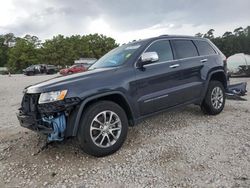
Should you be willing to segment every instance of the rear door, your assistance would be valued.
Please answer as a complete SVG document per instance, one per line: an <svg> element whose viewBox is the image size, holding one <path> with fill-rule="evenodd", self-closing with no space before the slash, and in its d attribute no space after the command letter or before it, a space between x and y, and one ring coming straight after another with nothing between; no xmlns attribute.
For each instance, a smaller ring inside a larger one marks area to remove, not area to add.
<svg viewBox="0 0 250 188"><path fill-rule="evenodd" d="M193 41L188 39L172 39L171 42L173 49L174 55L174 59L178 61L178 64L179 78L175 78L178 80L178 87L175 88L175 92L173 93L174 97L175 95L176 101L175 105L182 104L187 102L198 101L200 98L203 86L203 81L201 77L201 71L204 65L203 64L202 59L199 55L196 47Z"/></svg>
<svg viewBox="0 0 250 188"><path fill-rule="evenodd" d="M194 44L195 44L198 50L201 60L200 60L204 66L208 68L205 70L204 68L204 71L208 71L207 69L210 69L212 67L216 67L217 61L218 61L218 57L221 58L221 54L220 56L215 50L210 44L210 43L204 40L194 40ZM202 75L206 75L208 74L204 74ZM206 79L205 77L204 79Z"/></svg>

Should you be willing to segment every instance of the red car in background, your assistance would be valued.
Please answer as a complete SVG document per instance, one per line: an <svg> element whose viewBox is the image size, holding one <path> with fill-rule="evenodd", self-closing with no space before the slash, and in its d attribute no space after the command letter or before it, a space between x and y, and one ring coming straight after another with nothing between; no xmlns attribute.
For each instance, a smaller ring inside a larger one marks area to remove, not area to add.
<svg viewBox="0 0 250 188"><path fill-rule="evenodd" d="M74 65L68 68L62 69L60 70L60 74L65 75L76 73L83 72L87 70L87 66L86 68L83 64L76 64L78 65Z"/></svg>
<svg viewBox="0 0 250 188"><path fill-rule="evenodd" d="M88 68L96 62L96 59L94 58L80 58L80 59L75 61L75 64L68 68L62 69L60 70L60 74L65 75L67 75L75 73L84 72L88 70Z"/></svg>

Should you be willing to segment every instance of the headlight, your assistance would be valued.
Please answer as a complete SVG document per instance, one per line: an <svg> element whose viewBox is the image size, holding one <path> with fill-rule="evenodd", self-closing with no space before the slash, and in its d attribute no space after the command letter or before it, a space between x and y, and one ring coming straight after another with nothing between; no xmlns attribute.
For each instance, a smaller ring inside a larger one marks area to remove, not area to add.
<svg viewBox="0 0 250 188"><path fill-rule="evenodd" d="M40 104L53 102L63 100L65 97L67 93L67 90L62 90L60 91L54 91L45 93L41 93L41 95L40 95L38 103Z"/></svg>

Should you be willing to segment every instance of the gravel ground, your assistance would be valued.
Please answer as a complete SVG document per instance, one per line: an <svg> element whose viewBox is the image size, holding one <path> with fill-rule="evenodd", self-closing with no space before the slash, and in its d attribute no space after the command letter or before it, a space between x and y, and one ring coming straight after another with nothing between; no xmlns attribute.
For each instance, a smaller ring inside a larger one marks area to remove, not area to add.
<svg viewBox="0 0 250 188"><path fill-rule="evenodd" d="M54 143L43 149L46 138L33 132L20 127L16 118L15 114L22 98L22 90L26 86L55 76L38 76L28 77L20 75L14 75L10 77L0 75L0 187L250 187L250 97L246 96L247 101L237 101L227 100L225 109L220 115L214 116L203 115L198 107L192 105L176 111L166 113L147 119L137 126L129 129L128 137L122 148L116 153L110 156L102 158L95 158L87 155L82 152L74 139L67 140L62 143ZM232 82L247 81L250 86L250 78L232 79Z"/></svg>

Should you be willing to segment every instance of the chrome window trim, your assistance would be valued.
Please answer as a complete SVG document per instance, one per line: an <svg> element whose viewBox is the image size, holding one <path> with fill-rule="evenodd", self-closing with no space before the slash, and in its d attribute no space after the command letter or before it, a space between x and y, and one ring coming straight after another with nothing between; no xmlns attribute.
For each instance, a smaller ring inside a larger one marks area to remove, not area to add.
<svg viewBox="0 0 250 188"><path fill-rule="evenodd" d="M146 67L159 64L167 63L181 61L192 59L197 58L207 57L208 55L204 56L198 56L185 58L179 59L168 61L158 62L145 65L143 66Z"/></svg>
<svg viewBox="0 0 250 188"><path fill-rule="evenodd" d="M137 65L136 65L138 61L141 56L150 46L156 42L164 40L166 40L170 42L170 40L188 40L193 41L195 40L200 41L204 41L206 42L215 50L216 54L209 55L205 55L201 56L200 55L192 57L183 58L179 59L173 59L173 60L157 62L145 65L144 66L144 67L148 67L153 65L157 65L165 63L174 62L178 61L187 60L195 58L202 58L215 55L219 55L219 54L213 47L209 42L209 41L198 39L182 38L171 38L167 39L158 39L150 43L140 55L134 64L134 66L137 70L138 69ZM171 46L172 53L173 55L173 50ZM195 43L194 45L196 46Z"/></svg>

